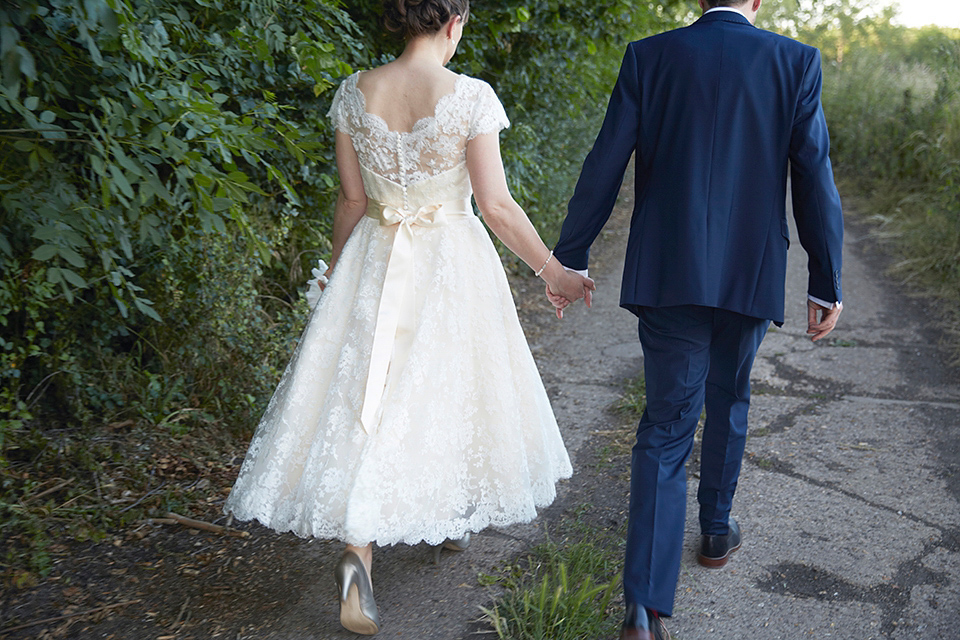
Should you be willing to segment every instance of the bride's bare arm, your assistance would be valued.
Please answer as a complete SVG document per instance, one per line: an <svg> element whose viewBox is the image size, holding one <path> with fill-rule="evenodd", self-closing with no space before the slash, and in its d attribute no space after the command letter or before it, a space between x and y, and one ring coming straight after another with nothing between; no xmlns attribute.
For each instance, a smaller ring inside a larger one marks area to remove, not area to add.
<svg viewBox="0 0 960 640"><path fill-rule="evenodd" d="M359 161L351 140L347 134L337 131L335 141L337 167L340 180L340 188L335 209L332 256L330 270L334 267L346 242L356 225L366 213L367 199L363 186Z"/></svg>
<svg viewBox="0 0 960 640"><path fill-rule="evenodd" d="M551 291L571 301L582 298L594 289L593 280L565 270L556 260L548 259L551 254L525 213L512 197L507 185L500 152L498 133L488 133L477 136L468 142L466 154L467 165L477 204L487 225L502 242L536 272L542 269L540 275L547 283Z"/></svg>

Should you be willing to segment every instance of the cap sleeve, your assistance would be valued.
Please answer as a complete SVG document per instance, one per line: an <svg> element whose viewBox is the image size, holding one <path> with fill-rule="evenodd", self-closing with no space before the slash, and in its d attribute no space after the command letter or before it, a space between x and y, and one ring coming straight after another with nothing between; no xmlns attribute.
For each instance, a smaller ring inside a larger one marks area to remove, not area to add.
<svg viewBox="0 0 960 640"><path fill-rule="evenodd" d="M471 120L468 139L487 133L495 133L511 125L502 104L491 86L485 82L480 81L480 89Z"/></svg>
<svg viewBox="0 0 960 640"><path fill-rule="evenodd" d="M347 93L349 86L355 83L355 74L350 76L341 83L334 95L330 108L327 113L327 117L331 119L335 130L350 134L349 133L347 108L345 103L347 98Z"/></svg>

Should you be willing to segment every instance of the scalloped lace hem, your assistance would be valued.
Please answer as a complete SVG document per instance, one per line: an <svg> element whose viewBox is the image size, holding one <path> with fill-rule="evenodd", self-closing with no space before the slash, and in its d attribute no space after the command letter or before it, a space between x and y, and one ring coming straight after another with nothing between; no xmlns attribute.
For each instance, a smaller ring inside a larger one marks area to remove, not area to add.
<svg viewBox="0 0 960 640"><path fill-rule="evenodd" d="M550 490L532 495L532 503L526 503L509 510L485 510L482 505L470 516L432 522L428 524L406 527L404 532L386 531L378 533L373 540L358 539L347 533L341 523L333 522L310 523L308 518L283 519L253 509L241 511L232 505L224 509L225 514L232 515L237 521L246 522L254 520L277 533L292 533L301 538L309 538L337 540L356 546L364 546L372 541L378 546L391 546L397 544L415 545L424 542L431 545L437 545L448 539L460 539L468 532L477 533L489 527L504 527L532 522L538 515L538 510L548 507L555 501L557 494L555 484L561 480L571 478L572 472L558 477L548 486Z"/></svg>

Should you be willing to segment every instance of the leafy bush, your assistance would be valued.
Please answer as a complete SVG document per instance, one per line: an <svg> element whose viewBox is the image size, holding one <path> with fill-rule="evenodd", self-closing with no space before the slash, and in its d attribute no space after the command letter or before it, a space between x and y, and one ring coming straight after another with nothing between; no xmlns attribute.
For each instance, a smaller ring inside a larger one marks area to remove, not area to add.
<svg viewBox="0 0 960 640"><path fill-rule="evenodd" d="M255 269L270 264L270 248L285 239L277 231L290 231L305 202L330 204L331 171L306 179L307 160L328 160L320 144L330 134L321 114L289 104L308 104L351 67L331 53L338 47L360 51L345 16L326 1L293 5L277 2L111 2L25 3L19 12L0 12L4 54L0 101L3 133L13 144L5 147L0 248L4 263L2 323L10 330L2 347L18 358L2 371L17 386L36 385L52 372L86 365L85 347L127 350L142 327L161 321L153 300L144 295L148 282L162 270L179 271L192 263L206 240L229 232L244 238L238 258ZM61 415L75 415L80 407L66 375L52 380L47 396L56 398ZM45 333L40 345L31 330Z"/></svg>
<svg viewBox="0 0 960 640"><path fill-rule="evenodd" d="M307 315L298 291L312 262L328 254L336 185L332 132L325 116L334 86L351 71L388 61L402 45L382 32L376 21L378 0L55 0L23 0L0 8L0 494L5 532L43 568L43 541L51 512L66 513L84 495L83 530L114 526L157 506L148 465L177 441L248 437L273 388ZM548 240L553 238L582 159L596 131L626 41L670 25L684 8L680 0L639 5L625 0L477 3L453 67L492 82L514 123L504 138L504 154L512 189ZM16 506L53 486L59 503L48 508ZM8 553L8 563L18 564L16 548Z"/></svg>
<svg viewBox="0 0 960 640"><path fill-rule="evenodd" d="M300 283L300 256L315 258L328 244L333 196L332 136L322 108L338 78L364 62L364 46L357 28L334 0L275 1L79 0L72 2L21 2L17 10L0 10L0 140L0 274L0 454L5 505L31 495L39 476L94 480L102 465L132 465L124 453L93 444L109 424L132 423L147 442L151 431L181 435L192 428L251 427L276 380L305 313L290 282ZM14 508L5 526L32 522L43 513ZM142 485L133 469L125 480L134 491ZM45 528L31 525L29 537L31 547ZM65 490L80 493L81 481Z"/></svg>

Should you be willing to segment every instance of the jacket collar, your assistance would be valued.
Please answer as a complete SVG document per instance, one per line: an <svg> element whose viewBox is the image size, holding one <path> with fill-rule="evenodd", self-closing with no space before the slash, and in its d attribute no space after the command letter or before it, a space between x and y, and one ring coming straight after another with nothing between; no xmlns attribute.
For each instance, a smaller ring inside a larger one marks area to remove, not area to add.
<svg viewBox="0 0 960 640"><path fill-rule="evenodd" d="M739 12L733 11L719 10L721 11L712 11L705 13L699 18L695 24L705 24L720 21L735 23L752 26L747 18Z"/></svg>

